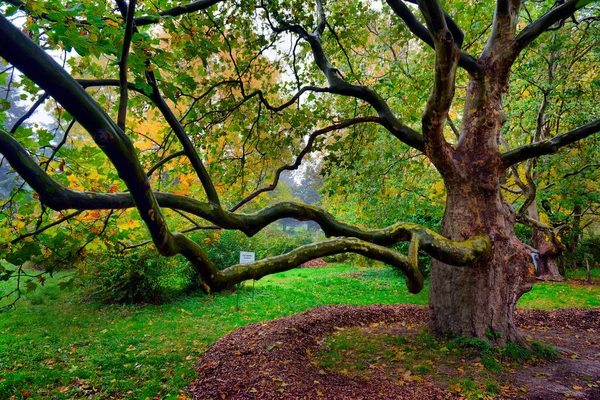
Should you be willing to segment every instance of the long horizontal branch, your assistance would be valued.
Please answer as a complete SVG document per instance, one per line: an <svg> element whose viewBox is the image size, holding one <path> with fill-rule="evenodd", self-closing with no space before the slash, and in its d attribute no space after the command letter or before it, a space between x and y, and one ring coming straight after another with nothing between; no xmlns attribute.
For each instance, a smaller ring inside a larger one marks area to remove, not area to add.
<svg viewBox="0 0 600 400"><path fill-rule="evenodd" d="M227 285L231 286L248 279L259 279L267 275L292 269L310 260L321 257L344 253L356 253L372 259L384 262L402 271L406 276L406 284L410 293L418 293L422 290L424 281L416 263L416 257L410 258L394 250L358 239L343 237L305 245L285 254L260 260L251 264L238 264L218 272L211 284L216 287Z"/></svg>
<svg viewBox="0 0 600 400"><path fill-rule="evenodd" d="M506 167L513 165L532 158L555 153L561 148L600 132L600 118L587 124L566 133L554 137L548 140L538 142L523 146L511 151L502 154L501 159Z"/></svg>
<svg viewBox="0 0 600 400"><path fill-rule="evenodd" d="M317 207L293 202L281 202L263 209L253 214L239 214L228 212L208 202L202 202L185 196L161 192L153 192L158 204L163 207L184 211L202 218L223 228L240 230L250 237L270 224L284 218L292 218L303 221L310 220L315 221L328 236L336 236L353 237L382 246L389 246L402 241L409 241L415 235L419 236L422 249L432 256L448 264L460 266L470 264L483 255L488 254L491 248L490 240L485 233L462 242L450 240L417 224L407 223L398 223L383 229L364 229L340 222L329 213ZM108 193L80 192L66 188L55 181L44 171L18 142L4 131L0 130L0 151L17 172L39 195L41 201L49 207L56 210L73 209L123 209L135 207L135 203L129 193Z"/></svg>
<svg viewBox="0 0 600 400"><path fill-rule="evenodd" d="M156 16L151 15L135 18L134 21L137 26L142 26L151 24L156 23L160 21L161 17L176 17L181 15L190 13L206 9L216 4L221 2L223 0L198 0L188 4L184 4L164 10L158 12Z"/></svg>

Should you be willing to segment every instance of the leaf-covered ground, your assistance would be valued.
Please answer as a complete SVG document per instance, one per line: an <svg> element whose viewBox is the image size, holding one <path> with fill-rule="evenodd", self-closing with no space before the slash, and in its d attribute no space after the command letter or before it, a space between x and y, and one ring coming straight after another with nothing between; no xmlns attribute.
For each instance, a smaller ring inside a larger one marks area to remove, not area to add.
<svg viewBox="0 0 600 400"><path fill-rule="evenodd" d="M531 310L519 311L518 322L528 339L552 344L560 351L560 357L554 361L528 361L516 366L507 363L506 373L499 376L495 394L474 392L467 393L456 383L456 378L468 373L469 368L485 370L479 360L459 355L454 366L440 363L439 371L434 365L429 371L411 371L401 367L389 367L393 364L380 357L367 366L369 371L358 374L326 368L316 360L315 354L320 353L325 338L342 329L359 326L368 333L381 335L386 329L395 336L414 337L422 331L427 317L427 308L413 305L373 305L364 307L344 306L331 306L319 307L300 314L244 327L226 336L208 348L198 366L199 377L189 388L196 399L455 399L467 398L538 399L600 399L600 309L566 309L553 311Z"/></svg>

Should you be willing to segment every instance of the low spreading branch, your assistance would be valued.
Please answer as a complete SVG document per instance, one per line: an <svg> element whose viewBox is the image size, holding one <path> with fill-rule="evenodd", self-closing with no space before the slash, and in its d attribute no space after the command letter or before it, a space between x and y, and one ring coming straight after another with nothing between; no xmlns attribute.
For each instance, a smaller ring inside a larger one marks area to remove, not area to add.
<svg viewBox="0 0 600 400"><path fill-rule="evenodd" d="M333 216L318 207L290 202L282 202L263 209L253 214L238 214L225 211L211 203L201 202L191 198L170 193L153 192L153 196L160 206L186 212L198 216L223 228L240 230L250 237L270 224L284 218L315 221L328 236L337 236L352 237L381 246L390 246L401 241L410 241L414 235L418 235L420 240L420 248L432 256L446 263L459 266L470 265L479 258L490 253L491 243L487 235L478 235L468 240L461 242L450 240L417 224L399 223L383 229L369 230L356 227L337 221ZM39 195L42 202L52 209L59 210L72 208L85 209L121 209L132 208L136 205L129 193L100 193L75 191L64 187L54 180L32 159L18 142L6 132L0 130L0 151L4 154L11 165ZM176 238L175 246L190 246L190 248L176 247L180 253L190 255L192 263L196 262L203 251L197 244Z"/></svg>

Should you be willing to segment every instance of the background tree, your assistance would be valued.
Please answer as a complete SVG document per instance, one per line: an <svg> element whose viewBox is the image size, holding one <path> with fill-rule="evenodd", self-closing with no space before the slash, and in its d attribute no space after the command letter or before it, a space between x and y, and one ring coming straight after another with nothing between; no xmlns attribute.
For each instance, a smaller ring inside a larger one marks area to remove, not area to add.
<svg viewBox="0 0 600 400"><path fill-rule="evenodd" d="M517 62L531 44L557 31L572 31L583 17L596 24L599 8L581 0L527 3L511 0L481 3L422 1L416 3L390 0L385 4L358 1L301 3L274 0L261 2L204 0L182 5L117 1L114 9L104 2L63 3L58 1L25 4L12 0L0 20L0 55L30 79L23 85L31 92L43 89L88 132L122 182L101 192L73 186L56 172L43 170L23 145L37 146L1 130L0 151L46 206L56 210L119 210L136 207L157 249L166 257L181 253L193 264L206 291L223 289L243 280L289 269L313 258L349 251L385 262L404 271L410 292L420 291L424 281L416 263L419 249L434 257L431 268L430 325L433 332L482 337L521 341L512 316L517 301L531 286L530 250L514 233L516 213L500 192L506 170L524 161L554 153L600 131L597 110L590 109L584 125L564 124L552 137L502 152L499 144L507 119L507 95L513 69L523 67ZM381 229L369 229L344 223L318 207L283 201L246 215L238 210L275 186L283 169L295 169L309 151L329 149L341 167L353 165L337 143L352 139L352 126L372 125L403 143L401 148L424 155L442 178L447 199L439 234L413 223L397 223ZM171 229L164 209L188 213L226 229L236 229L250 236L283 217L315 221L331 239L248 265L236 265L221 270L212 263L202 245ZM172 173L193 171L204 192L191 196L160 190L152 171L179 156L186 161ZM147 118L160 122L151 164L135 144L136 120ZM41 48L73 49L83 57L72 64L70 74ZM83 88L114 87L115 96L92 96ZM401 241L410 241L408 257L390 247ZM26 15L23 32L5 18ZM288 164L278 168L261 160L275 160ZM230 184L237 183L231 196L224 195ZM102 69L95 59L108 60ZM429 71L415 77L414 69ZM76 80L72 75L95 77Z"/></svg>

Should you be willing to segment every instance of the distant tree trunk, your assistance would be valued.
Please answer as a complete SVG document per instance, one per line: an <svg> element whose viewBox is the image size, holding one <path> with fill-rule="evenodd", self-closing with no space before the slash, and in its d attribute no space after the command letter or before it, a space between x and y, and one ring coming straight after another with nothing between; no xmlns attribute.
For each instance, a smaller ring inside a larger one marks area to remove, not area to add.
<svg viewBox="0 0 600 400"><path fill-rule="evenodd" d="M550 281L563 281L563 278L559 272L558 267L558 258L562 255L563 248L560 244L546 238L546 233L542 230L532 227L532 239L533 247L538 250L539 254L537 262L537 267L535 274L538 279ZM537 221L540 220L538 207L536 202L534 201L527 209L528 216Z"/></svg>
<svg viewBox="0 0 600 400"><path fill-rule="evenodd" d="M582 209L580 205L576 205L573 211L574 215L573 223L572 228L572 236L571 242L567 244L567 250L571 253L572 257L571 262L571 269L577 269L577 261L576 252L578 247L578 243L580 234L581 218Z"/></svg>

